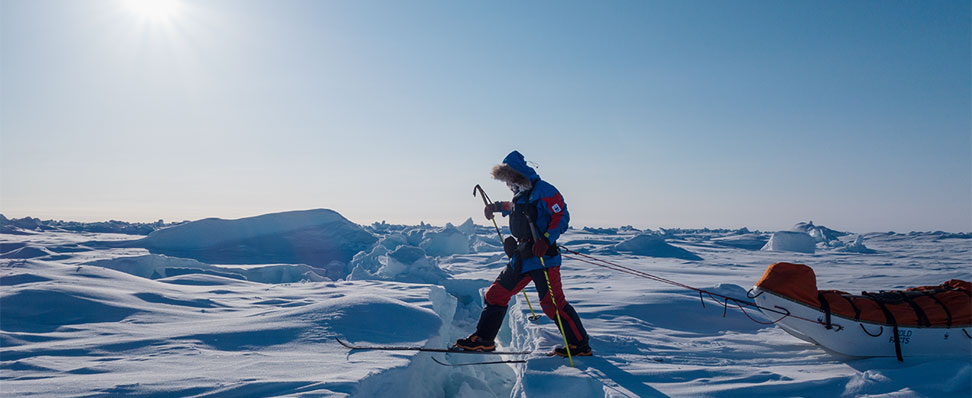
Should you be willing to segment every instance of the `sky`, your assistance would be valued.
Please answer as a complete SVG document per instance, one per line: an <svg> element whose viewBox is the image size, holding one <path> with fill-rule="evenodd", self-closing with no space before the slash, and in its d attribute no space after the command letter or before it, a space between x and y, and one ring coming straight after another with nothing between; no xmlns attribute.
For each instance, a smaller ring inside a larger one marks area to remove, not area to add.
<svg viewBox="0 0 972 398"><path fill-rule="evenodd" d="M696 227L784 230L803 220L846 231L972 231L972 18L969 1L669 1L553 2L141 0L0 0L0 214L67 220L168 221L242 217L287 210L330 208L359 223L460 223L470 217L482 225L482 201L471 192L480 183L494 200L509 200L509 190L489 176L490 169L515 148L539 166L538 173L563 193L575 226Z"/></svg>

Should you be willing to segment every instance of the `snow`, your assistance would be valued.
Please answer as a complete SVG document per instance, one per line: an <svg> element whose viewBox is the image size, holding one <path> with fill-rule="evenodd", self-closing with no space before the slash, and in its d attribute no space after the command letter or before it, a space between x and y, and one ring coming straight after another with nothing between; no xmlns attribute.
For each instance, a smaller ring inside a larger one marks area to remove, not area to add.
<svg viewBox="0 0 972 398"><path fill-rule="evenodd" d="M436 256L448 256L456 254L465 254L470 253L469 237L457 228L448 223L447 226L440 231L426 231L424 238L420 245L429 255Z"/></svg>
<svg viewBox="0 0 972 398"><path fill-rule="evenodd" d="M760 250L768 242L768 238L765 234L749 233L744 233L744 234L721 237L712 239L712 242L718 245L729 247L739 248L749 250Z"/></svg>
<svg viewBox="0 0 972 398"><path fill-rule="evenodd" d="M51 256L56 254L43 247L35 246L25 246L0 254L0 258L24 259Z"/></svg>
<svg viewBox="0 0 972 398"><path fill-rule="evenodd" d="M446 278L446 274L437 266L437 260L428 257L424 249L410 244L403 234L393 233L380 239L377 245L369 252L359 252L352 260L350 264L351 271L347 276L347 280L394 280L421 283L430 283L437 284Z"/></svg>
<svg viewBox="0 0 972 398"><path fill-rule="evenodd" d="M92 265L116 270L145 278L156 279L189 274L208 274L237 279L266 283L291 283L305 280L314 281L324 281L329 279L319 274L326 270L301 264L270 264L240 267L209 265L193 259L186 259L152 254L152 255L125 257L92 261L83 265Z"/></svg>
<svg viewBox="0 0 972 398"><path fill-rule="evenodd" d="M678 258L688 260L701 260L702 258L695 254L684 249L668 244L659 236L648 234L641 234L614 245L614 251L628 253L636 255L643 256L666 258Z"/></svg>
<svg viewBox="0 0 972 398"><path fill-rule="evenodd" d="M826 243L837 240L840 237L848 235L848 233L833 230L824 226L814 225L812 221L805 223L798 223L790 230L796 232L802 232L806 233L812 237L818 242Z"/></svg>
<svg viewBox="0 0 972 398"><path fill-rule="evenodd" d="M768 242L762 248L762 250L769 251L784 251L806 253L813 254L816 249L816 240L811 236L805 232L783 231L779 231L772 234Z"/></svg>
<svg viewBox="0 0 972 398"><path fill-rule="evenodd" d="M302 263L317 266L325 266L334 261L348 262L357 253L368 248L377 241L376 237L332 210L318 209L270 214L234 220L226 220L213 218L197 221L155 231L143 239L130 243L130 247L143 247L154 253L197 259L201 261L232 264L289 263Z"/></svg>
<svg viewBox="0 0 972 398"><path fill-rule="evenodd" d="M575 306L590 334L595 356L568 360L542 355L562 341L553 319L527 320L530 313L522 295L515 296L497 340L502 350L536 350L521 364L442 367L430 358L458 364L487 359L475 355L435 354L401 351L349 351L333 341L336 336L354 343L441 347L472 332L482 307L482 294L506 263L493 225L479 226L468 220L459 227L353 225L335 212L315 210L232 220L205 220L167 228L147 236L58 231L0 234L4 251L41 255L0 258L0 396L176 396L604 397L897 396L908 397L967 397L972 395L972 358L854 358L835 355L769 324L761 313L746 312L707 298L704 308L696 292L565 258L562 273L567 299ZM743 298L768 265L780 261L802 262L814 267L819 288L858 292L937 284L952 278L971 279L972 238L965 233L873 233L837 236L821 246L809 232L775 232L766 244L774 250L753 250L768 234L743 230L665 230L661 233L625 228L571 229L559 240L574 251L721 294ZM283 241L314 252L315 246L360 248L350 255L300 257ZM267 251L253 264L240 256L257 248ZM526 290L535 308L538 296L531 285ZM203 252L217 249L226 250L217 257ZM813 252L778 251L811 247Z"/></svg>
<svg viewBox="0 0 972 398"><path fill-rule="evenodd" d="M844 252L866 254L874 253L875 251L869 248L864 244L862 235L858 234L851 243L847 244L837 250Z"/></svg>
<svg viewBox="0 0 972 398"><path fill-rule="evenodd" d="M479 227L475 224L472 218L468 218L465 222L463 222L460 226L456 227L459 231L466 235L474 235Z"/></svg>

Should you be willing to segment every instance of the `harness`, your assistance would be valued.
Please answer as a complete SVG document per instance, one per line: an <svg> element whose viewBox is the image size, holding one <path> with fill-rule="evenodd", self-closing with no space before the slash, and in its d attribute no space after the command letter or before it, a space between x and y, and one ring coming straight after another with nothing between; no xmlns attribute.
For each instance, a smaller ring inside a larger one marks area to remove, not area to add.
<svg viewBox="0 0 972 398"><path fill-rule="evenodd" d="M519 242L532 241L532 234L529 219L537 220L537 201L530 202L529 199L533 189L519 193L512 199L513 207L512 212L510 215L510 229L512 234Z"/></svg>
<svg viewBox="0 0 972 398"><path fill-rule="evenodd" d="M530 220L538 220L538 204L539 200L533 201L528 201L533 190L532 188L528 191L522 192L516 195L512 200L513 206L510 216L510 230L512 235L517 239L518 243L517 250L520 254L520 258L524 259L534 257L531 250L533 241L532 232L530 225ZM555 256L561 253L559 248L554 242L550 242L550 247L544 256Z"/></svg>

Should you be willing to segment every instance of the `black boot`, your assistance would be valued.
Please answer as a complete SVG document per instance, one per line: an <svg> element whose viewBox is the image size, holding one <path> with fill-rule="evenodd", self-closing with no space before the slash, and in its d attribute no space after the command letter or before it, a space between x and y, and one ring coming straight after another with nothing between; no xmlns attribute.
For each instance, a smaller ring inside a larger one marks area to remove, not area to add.
<svg viewBox="0 0 972 398"><path fill-rule="evenodd" d="M491 340L484 340L475 334L474 334L466 338L457 340L453 348L456 348L468 351L478 351L489 352L494 351L496 347L494 342Z"/></svg>
<svg viewBox="0 0 972 398"><path fill-rule="evenodd" d="M585 342L577 345L570 344L570 355L574 357L585 356L593 356L592 350L587 342ZM568 357L568 353L565 347L558 347L554 349L552 354L563 357Z"/></svg>
<svg viewBox="0 0 972 398"><path fill-rule="evenodd" d="M506 314L508 307L504 306L488 305L482 311L478 324L476 332L465 339L459 339L453 347L470 351L495 351L495 344L494 340L501 326Z"/></svg>

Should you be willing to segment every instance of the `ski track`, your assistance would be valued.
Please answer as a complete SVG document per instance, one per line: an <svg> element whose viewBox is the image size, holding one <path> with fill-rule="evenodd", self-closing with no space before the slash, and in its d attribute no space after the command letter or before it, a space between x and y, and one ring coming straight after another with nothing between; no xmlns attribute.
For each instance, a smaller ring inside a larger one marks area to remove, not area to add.
<svg viewBox="0 0 972 398"><path fill-rule="evenodd" d="M534 354L501 358L526 359L528 363L449 367L434 364L432 357L452 363L475 362L475 356L417 352L348 351L333 340L339 336L353 343L443 347L473 331L482 305L482 293L504 265L504 257L495 251L444 256L434 261L449 277L435 283L407 283L394 280L368 280L266 283L201 272L151 279L135 274L152 270L127 268L128 273L92 264L123 268L122 257L153 269L184 260L155 255L140 248L94 247L85 243L133 240L130 235L50 232L30 235L0 235L5 248L39 247L48 250L36 258L0 259L0 396L151 396L155 397L278 396L382 396L545 397L588 396L621 397L880 396L967 397L972 395L970 358L911 359L843 357L797 339L773 326L754 323L737 309L708 300L704 308L695 292L566 259L562 274L567 298L581 315L596 356L574 359L574 369L564 359L542 355L562 341L554 321L544 317L533 323L522 294L515 295L498 341L502 350L534 350ZM770 264L781 261L806 263L815 269L819 287L854 292L938 284L951 278L972 278L972 240L939 239L932 235L867 234L865 242L875 254L856 254L818 249L816 254L746 250L718 244L705 235L667 237L666 242L702 257L702 262L618 253L612 248L632 235L599 230L570 230L562 239L570 248L661 277L741 298ZM304 268L280 264L256 274L238 266L210 266L273 282L287 281ZM479 247L494 250L495 230L478 228ZM526 287L537 314L541 311L533 285ZM450 242L428 249L448 254ZM749 311L750 316L766 322L765 316Z"/></svg>

